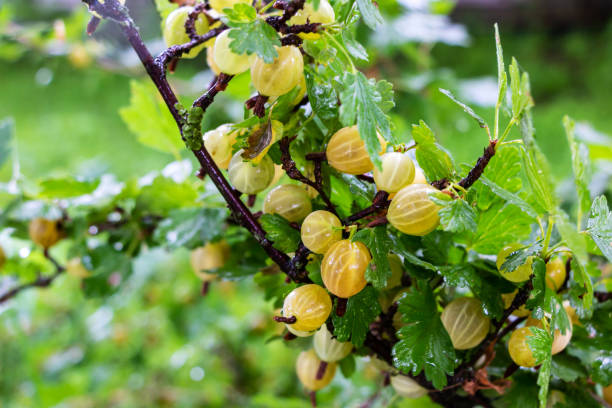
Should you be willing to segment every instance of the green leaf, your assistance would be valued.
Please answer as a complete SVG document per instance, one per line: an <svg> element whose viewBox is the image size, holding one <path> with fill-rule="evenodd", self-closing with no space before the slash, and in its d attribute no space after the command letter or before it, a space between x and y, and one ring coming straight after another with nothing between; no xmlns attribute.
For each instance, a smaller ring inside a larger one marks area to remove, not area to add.
<svg viewBox="0 0 612 408"><path fill-rule="evenodd" d="M517 206L501 202L497 202L488 209L480 213L478 217L476 233L471 237L472 243L471 249L483 254L497 254L502 247L508 244L526 239L529 235L531 228L532 218L523 213Z"/></svg>
<svg viewBox="0 0 612 408"><path fill-rule="evenodd" d="M414 265L430 271L437 272L439 268L432 264L423 260L415 255L408 245L406 245L406 240L410 238L404 234L398 233L392 233L388 235L393 243L393 252L394 252L402 256L408 262Z"/></svg>
<svg viewBox="0 0 612 408"><path fill-rule="evenodd" d="M470 190L477 192L477 198L476 202L479 209L486 210L499 198L499 191L496 187L494 193L487 183L489 182L506 192L518 194L522 188L522 180L520 175L522 164L522 156L517 145L497 145L496 154L492 157L483 174ZM485 189L483 185L488 186ZM505 200L506 198L500 197Z"/></svg>
<svg viewBox="0 0 612 408"><path fill-rule="evenodd" d="M63 178L57 178L47 179L39 182L39 186L40 190L37 197L46 198L66 198L75 197L91 193L101 184L99 179L87 181L88 180L80 180L70 177L65 177Z"/></svg>
<svg viewBox="0 0 612 408"><path fill-rule="evenodd" d="M273 273L271 274L263 272L258 272L253 278L254 282L264 291L264 299L268 301L272 300L275 308L279 308L282 307L284 299L291 291L297 287L297 283L287 283L285 279L285 275L281 273Z"/></svg>
<svg viewBox="0 0 612 408"><path fill-rule="evenodd" d="M368 62L369 56L366 50L354 37L353 33L348 28L342 32L342 38L348 52L355 58L364 62Z"/></svg>
<svg viewBox="0 0 612 408"><path fill-rule="evenodd" d="M154 233L154 240L170 249L177 249L183 247L189 249L193 249L206 243L221 237L224 231L227 210L219 208L196 208L192 208L176 209L171 211L166 219L159 223Z"/></svg>
<svg viewBox="0 0 612 408"><path fill-rule="evenodd" d="M232 254L238 254L230 257L229 261L222 267L211 271L222 278L231 280L235 279L239 279L253 275L265 268L268 258L265 252L261 250L261 246L249 233L242 229L237 229L234 236L227 234L223 235L230 245Z"/></svg>
<svg viewBox="0 0 612 408"><path fill-rule="evenodd" d="M552 368L551 372L553 376L567 382L574 382L580 378L583 378L587 376L587 372L580 361L580 360L567 354L558 354L552 357Z"/></svg>
<svg viewBox="0 0 612 408"><path fill-rule="evenodd" d="M372 0L356 0L357 4L365 23L369 27L374 30L380 25L384 23L384 21L377 7Z"/></svg>
<svg viewBox="0 0 612 408"><path fill-rule="evenodd" d="M526 215L534 219L537 218L537 214L535 210L527 202L522 199L517 195L506 190L487 178L486 176L482 175L479 180L485 185L496 195L508 203L516 206Z"/></svg>
<svg viewBox="0 0 612 408"><path fill-rule="evenodd" d="M223 10L227 24L231 27L235 27L245 23L250 23L255 21L257 17L257 12L255 8L248 4L244 3L235 3L232 8L224 8Z"/></svg>
<svg viewBox="0 0 612 408"><path fill-rule="evenodd" d="M353 354L349 354L348 356L341 360L340 360L338 364L342 373L342 375L346 378L350 378L354 373L356 369L356 363L355 358Z"/></svg>
<svg viewBox="0 0 612 408"><path fill-rule="evenodd" d="M381 132L383 138L393 144L399 143L391 133L390 122L385 112L394 105L391 85L385 81L377 82L373 79L368 79L362 72L346 72L341 80L339 96L341 102L340 111L340 121L345 126L353 126L356 120L360 136L364 141L371 159L376 166L380 166L380 158L381 146L376 132Z"/></svg>
<svg viewBox="0 0 612 408"><path fill-rule="evenodd" d="M15 129L14 121L10 118L7 118L0 121L0 169L6 161L10 157Z"/></svg>
<svg viewBox="0 0 612 408"><path fill-rule="evenodd" d="M387 281L391 276L391 271L388 259L389 252L392 246L392 242L387 233L386 226L379 226L374 228L368 228L360 230L353 236L353 241L358 241L364 243L369 250L372 256L372 261L366 272L366 280L371 283L377 289L385 289Z"/></svg>
<svg viewBox="0 0 612 408"><path fill-rule="evenodd" d="M349 341L356 347L361 347L365 340L371 322L378 316L381 311L380 305L378 301L378 295L375 289L367 285L363 290L348 299L346 311L343 317L338 316L334 313L333 317L334 333L339 341Z"/></svg>
<svg viewBox="0 0 612 408"><path fill-rule="evenodd" d="M416 145L416 158L420 166L423 170L426 176L429 181L438 180L445 178L451 179L455 172L455 167L452 159L449 153L436 143L434 134L424 121L420 121L418 125L412 125L412 135Z"/></svg>
<svg viewBox="0 0 612 408"><path fill-rule="evenodd" d="M476 212L472 206L463 199L441 199L433 195L429 198L441 207L438 213L440 218L440 222L444 230L447 231L457 233L461 233L465 231L475 231L477 228L476 220L477 216Z"/></svg>
<svg viewBox="0 0 612 408"><path fill-rule="evenodd" d="M130 98L130 105L119 110L120 116L131 132L136 135L139 142L144 145L163 152L173 154L176 158L180 157L179 153L183 146L176 124L166 105L158 94L154 86L148 81L138 81L134 80L130 82L131 95Z"/></svg>
<svg viewBox="0 0 612 408"><path fill-rule="evenodd" d="M160 15L161 19L161 21L165 21L167 17L171 12L177 8L177 4L170 2L166 0L155 0L155 2L156 8Z"/></svg>
<svg viewBox="0 0 612 408"><path fill-rule="evenodd" d="M538 408L538 393L539 391L536 383L536 379L533 373L524 371L518 371L516 374L512 375L512 386L501 398L502 406L509 408Z"/></svg>
<svg viewBox="0 0 612 408"><path fill-rule="evenodd" d="M531 107L533 105L530 88L528 74L525 73L521 76L519 69L517 60L513 57L512 62L509 68L511 84L512 113L514 118L520 118L524 110Z"/></svg>
<svg viewBox="0 0 612 408"><path fill-rule="evenodd" d="M526 307L531 310L533 310L533 314L535 318L540 319L544 317L546 312L550 313L552 309L552 292L546 284L546 270L544 262L541 258L536 258L532 263L533 275L532 279L533 287L530 296L526 303Z"/></svg>
<svg viewBox="0 0 612 408"><path fill-rule="evenodd" d="M599 248L608 261L612 263L612 213L608 207L606 196L602 195L594 200L590 210L590 214L587 225L587 232Z"/></svg>
<svg viewBox="0 0 612 408"><path fill-rule="evenodd" d="M101 245L89 251L82 259L85 267L92 273L91 277L83 279L82 284L83 293L87 296L105 296L110 294L117 290L118 286L111 284L110 276L116 273L121 277L122 282L132 273L132 259L124 253L117 251L109 245Z"/></svg>
<svg viewBox="0 0 612 408"><path fill-rule="evenodd" d="M590 158L588 149L585 144L580 143L576 140L574 131L575 121L565 115L563 122L572 157L572 166L574 174L574 179L578 196L578 222L581 223L586 210L591 207L591 200L589 186L591 180L590 167Z"/></svg>
<svg viewBox="0 0 612 408"><path fill-rule="evenodd" d="M238 54L248 54L246 55L256 54L267 63L272 63L278 55L275 47L280 47L281 45L277 32L268 24L264 20L256 19L255 21L247 23L242 23L235 25L230 31L228 35L232 40L229 45L232 51Z"/></svg>
<svg viewBox="0 0 612 408"><path fill-rule="evenodd" d="M442 389L447 383L446 375L451 375L454 369L455 361L455 352L450 338L441 321L434 295L430 287L425 282L420 282L419 288L412 286L409 291L399 299L399 311L402 317L402 321L408 324L398 331L399 342L395 344L392 351L394 364L400 371L417 375L424 370L426 378L438 389Z"/></svg>
<svg viewBox="0 0 612 408"><path fill-rule="evenodd" d="M325 82L314 73L307 69L305 72L305 77L307 88L308 99L314 112L323 120L328 120L337 116L337 103L338 98L334 89L329 83Z"/></svg>
<svg viewBox="0 0 612 408"><path fill-rule="evenodd" d="M165 214L171 210L178 208L194 207L198 198L198 193L196 187L192 184L187 182L177 183L171 179L160 175L155 178L151 184L142 187L137 199L137 205L147 209L152 212L161 215Z"/></svg>
<svg viewBox="0 0 612 408"><path fill-rule="evenodd" d="M498 97L496 105L496 110L495 114L497 118L499 114L499 109L504 100L506 95L507 85L507 75L504 62L503 55L503 51L499 32L499 28L496 22L494 26L495 36L496 51L498 74Z"/></svg>
<svg viewBox="0 0 612 408"><path fill-rule="evenodd" d="M470 107L456 98L451 91L441 88L439 88L439 91L448 97L452 101L459 106L470 116L477 121L481 128L488 129L489 127L485 120L480 116Z"/></svg>
<svg viewBox="0 0 612 408"><path fill-rule="evenodd" d="M579 359L587 370L591 378L595 381L602 384L612 384L612 342L610 342L610 330L601 330L601 326L596 328L599 329L592 334L584 328L579 326L575 326L573 332L571 346L567 349L567 353ZM605 319L609 320L609 307L602 310L595 310L594 317L600 314L605 314Z"/></svg>
<svg viewBox="0 0 612 408"><path fill-rule="evenodd" d="M550 379L552 362L552 348L553 336L546 330L534 327L530 327L532 334L526 338L528 345L532 352L537 364L541 365L539 370L537 383L540 387L538 396L540 403L540 408L546 408L546 404Z"/></svg>
<svg viewBox="0 0 612 408"><path fill-rule="evenodd" d="M516 250L509 254L501 266L501 270L512 272L520 266L525 264L529 258L538 254L542 250L543 246L542 240L538 240L533 244Z"/></svg>
<svg viewBox="0 0 612 408"><path fill-rule="evenodd" d="M263 214L259 220L266 233L268 238L273 242L275 247L280 250L286 252L295 252L300 242L300 232L292 227L287 220L277 214Z"/></svg>

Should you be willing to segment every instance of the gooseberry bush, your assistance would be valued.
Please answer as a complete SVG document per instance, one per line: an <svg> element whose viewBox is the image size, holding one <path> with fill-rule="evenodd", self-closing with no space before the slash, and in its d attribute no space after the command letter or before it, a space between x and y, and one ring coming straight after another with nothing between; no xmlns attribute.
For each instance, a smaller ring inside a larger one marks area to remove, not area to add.
<svg viewBox="0 0 612 408"><path fill-rule="evenodd" d="M364 49L354 38L355 25L361 18L373 31L383 21L374 3L367 0L246 2L239 0L215 0L179 5L158 1L167 49L154 57L146 47L124 3L116 0L84 0L93 16L86 30L92 34L103 19L112 22L134 49L161 98L150 102L139 86L133 87L132 104L123 114L132 118L131 130L144 134L160 131L149 124L163 126L175 138L164 142L175 147L183 143L201 166L196 176L205 181L176 180L161 173L147 183L127 183L116 189L102 189L100 183L75 179L48 180L36 189L12 189L13 201L1 212L0 226L11 240L29 239L41 256L36 262L20 257L10 244L0 251L0 262L5 274L23 276L22 269L31 270L34 277L0 294L0 303L8 302L26 288L50 286L64 272L82 280L82 290L91 297L113 294L132 270L132 259L154 247L190 249L193 272L202 282L204 295L217 280L253 278L278 309L273 318L283 330L282 341L300 343L295 366L297 376L316 404L316 393L340 374L350 379L360 358L386 375L382 386L390 386L401 398L423 398L423 406L466 407L567 407L612 405L612 304L601 272L612 260L612 216L605 195L591 197L588 149L574 137L574 121L564 118L578 198L576 207L562 206L545 157L538 147L532 120L533 101L528 76L514 59L506 66L497 27L498 92L493 126L448 91L441 90L482 127L483 154L470 165L457 165L424 121L414 125L409 133L393 129L388 113L394 106L392 84L368 77L356 68L355 60L368 59ZM245 101L244 121L207 129L201 125L209 107L230 82L247 72L254 95ZM185 58L195 58L203 52L215 78L202 95L187 105L166 80ZM156 116L143 113L153 103L159 110Z"/></svg>

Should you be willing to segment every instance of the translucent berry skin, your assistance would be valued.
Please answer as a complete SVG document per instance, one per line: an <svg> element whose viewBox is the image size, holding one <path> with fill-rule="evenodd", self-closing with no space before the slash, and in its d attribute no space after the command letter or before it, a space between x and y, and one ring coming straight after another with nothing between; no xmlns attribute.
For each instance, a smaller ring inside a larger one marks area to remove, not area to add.
<svg viewBox="0 0 612 408"><path fill-rule="evenodd" d="M454 348L460 350L464 350L472 348L481 343L489 332L490 320L483 314L481 302L474 298L462 297L454 300L444 308L441 318L442 322L452 341Z"/></svg>
<svg viewBox="0 0 612 408"><path fill-rule="evenodd" d="M603 395L604 399L608 404L612 404L612 384L608 386L603 388Z"/></svg>
<svg viewBox="0 0 612 408"><path fill-rule="evenodd" d="M290 292L284 300L283 309L283 315L287 317L295 316L297 320L291 325L294 330L305 332L316 330L327 320L332 308L331 298L325 289L318 285L314 284L308 284L299 287Z"/></svg>
<svg viewBox="0 0 612 408"><path fill-rule="evenodd" d="M426 184L412 184L403 188L394 196L388 209L387 218L390 223L400 231L408 235L423 236L435 230L439 224L439 217L438 215L439 207L430 200L429 194L437 191L436 189Z"/></svg>
<svg viewBox="0 0 612 408"><path fill-rule="evenodd" d="M185 26L189 13L193 11L193 7L180 7L171 12L166 19L163 28L163 37L165 42L168 47L175 45L180 45L190 42L190 39L186 31ZM201 35L206 33L209 29L209 24L207 18L201 13L196 20L195 27L197 34ZM196 57L201 50L205 48L206 44L202 44L193 48L187 53L182 54L181 58L191 59Z"/></svg>
<svg viewBox="0 0 612 408"><path fill-rule="evenodd" d="M554 291L558 291L561 287L565 281L567 274L565 264L561 258L555 258L550 260L546 265L546 283L548 287Z"/></svg>
<svg viewBox="0 0 612 408"><path fill-rule="evenodd" d="M294 46L284 46L277 48L278 56L272 63L266 64L263 59L256 57L251 67L251 80L256 90L261 94L267 96L279 96L291 91L294 87L300 83L303 76L303 58L299 49Z"/></svg>
<svg viewBox="0 0 612 408"><path fill-rule="evenodd" d="M235 144L237 136L237 132L233 131L231 124L224 124L203 134L203 139L204 145L207 151L208 151L219 168L226 170L228 167L232 157L232 146Z"/></svg>
<svg viewBox="0 0 612 408"><path fill-rule="evenodd" d="M230 256L230 248L226 241L218 241L220 242L213 243L209 242L204 246L194 249L191 253L190 257L191 265L195 273L201 280L205 282L213 280L216 276L215 274L207 273L207 271L219 268L225 265Z"/></svg>
<svg viewBox="0 0 612 408"><path fill-rule="evenodd" d="M403 262L399 256L395 254L389 253L387 256L389 263L391 271L391 277L388 278L387 282L386 289L391 289L400 285L404 270Z"/></svg>
<svg viewBox="0 0 612 408"><path fill-rule="evenodd" d="M511 305L518 292L518 289L511 293L502 294L502 299L504 303L504 309L508 309ZM523 305L519 307L519 308L512 312L512 315L519 317L525 317L530 315L531 311Z"/></svg>
<svg viewBox="0 0 612 408"><path fill-rule="evenodd" d="M213 47L210 47L206 52L206 60L209 67L213 72L216 76L221 75L221 71L214 61L213 54Z"/></svg>
<svg viewBox="0 0 612 408"><path fill-rule="evenodd" d="M536 361L530 348L527 342L527 337L534 335L529 327L523 327L514 331L511 336L508 345L508 350L511 358L517 365L525 367L533 367L536 365Z"/></svg>
<svg viewBox="0 0 612 408"><path fill-rule="evenodd" d="M220 34L217 37L212 48L213 52L213 59L217 67L224 73L231 75L237 75L248 70L254 57L254 54L250 55L244 54L237 54L232 51L230 47L230 42L233 40L228 36L232 31L232 29L224 31Z"/></svg>
<svg viewBox="0 0 612 408"><path fill-rule="evenodd" d="M390 193L394 193L413 182L415 173L415 167L413 161L405 154L397 152L387 152L381 158L382 163L381 170L374 168L373 173L374 180L378 189Z"/></svg>
<svg viewBox="0 0 612 408"><path fill-rule="evenodd" d="M305 3L303 8L298 11L288 22L291 25L302 25L308 23L314 23L329 24L335 22L335 14L333 8L327 0L320 0L318 9L316 11L310 2ZM319 38L322 34L314 33L299 33L300 38L311 40Z"/></svg>
<svg viewBox="0 0 612 408"><path fill-rule="evenodd" d="M340 228L342 227L341 221L333 213L322 210L318 210L309 214L304 220L301 227L301 237L302 241L307 248L313 252L319 254L325 254L330 247L335 243L341 240L342 236L342 232Z"/></svg>
<svg viewBox="0 0 612 408"><path fill-rule="evenodd" d="M412 183L415 184L428 184L424 174L422 170L419 168L415 167L415 175Z"/></svg>
<svg viewBox="0 0 612 408"><path fill-rule="evenodd" d="M270 185L275 173L274 164L270 158L266 156L257 164L248 161L244 161L241 156L244 151L240 150L232 157L228 167L228 174L231 185L243 194L256 194L264 190Z"/></svg>
<svg viewBox="0 0 612 408"><path fill-rule="evenodd" d="M365 143L361 138L357 126L346 127L339 130L332 136L328 143L326 150L326 157L330 166L341 172L354 175L366 173L372 170L374 166L366 149ZM381 153L385 151L386 147L386 143L379 134L379 141L382 147Z"/></svg>
<svg viewBox="0 0 612 408"><path fill-rule="evenodd" d="M302 75L299 84L297 85L298 89L297 93L293 100L290 103L290 105L294 106L301 102L305 95L307 90L307 88L304 75ZM278 96L274 96L269 98L269 101L271 104L275 102L279 97Z"/></svg>
<svg viewBox="0 0 612 408"><path fill-rule="evenodd" d="M51 247L61 239L61 234L59 230L57 221L50 220L43 218L35 218L30 223L28 227L30 239L35 243L46 249Z"/></svg>
<svg viewBox="0 0 612 408"><path fill-rule="evenodd" d="M303 331L295 330L292 326L294 325L290 324L285 324L286 327L289 332L298 337L306 337L313 336L316 332L315 330L311 331Z"/></svg>
<svg viewBox="0 0 612 408"><path fill-rule="evenodd" d="M419 385L416 381L406 376L402 375L391 376L390 382L395 391L401 396L407 398L419 398L427 394L427 390Z"/></svg>
<svg viewBox="0 0 612 408"><path fill-rule="evenodd" d="M264 201L263 208L263 212L267 214L277 214L284 218L290 222L301 222L306 216L312 212L312 206L311 201L305 189L299 186L291 184L286 184L275 187L268 193Z"/></svg>
<svg viewBox="0 0 612 408"><path fill-rule="evenodd" d="M221 14L224 14L223 9L228 8L233 8L233 6L239 3L250 4L252 3L248 0L210 0L209 3L211 7L212 8L216 11Z"/></svg>
<svg viewBox="0 0 612 408"><path fill-rule="evenodd" d="M66 266L66 273L74 277L79 278L85 278L91 276L91 272L87 270L81 261L81 260L78 256L67 261Z"/></svg>
<svg viewBox="0 0 612 408"><path fill-rule="evenodd" d="M365 272L371 260L371 256L366 246L360 242L352 242L349 240L341 240L332 245L326 253L321 264L321 277L327 289L335 295L341 298L348 298L360 292L366 285Z"/></svg>
<svg viewBox="0 0 612 408"><path fill-rule="evenodd" d="M335 374L336 368L336 363L329 363L326 368L323 377L317 381L317 374L321 361L317 356L313 349L301 352L296 362L296 372L298 377L304 386L306 388L312 391L316 391L321 389L328 385L332 380Z"/></svg>
<svg viewBox="0 0 612 408"><path fill-rule="evenodd" d="M523 245L516 243L510 244L502 248L498 254L496 264L498 269L503 277L508 280L514 282L522 282L527 280L531 276L532 270L532 264L533 260L530 256L525 264L521 265L513 271L509 272L510 271L502 270L501 268L507 257L513 252L523 247Z"/></svg>
<svg viewBox="0 0 612 408"><path fill-rule="evenodd" d="M314 334L313 343L314 349L318 357L323 361L330 363L334 363L341 360L351 352L353 347L350 342L341 342L333 338L331 333L327 329L325 324Z"/></svg>
<svg viewBox="0 0 612 408"><path fill-rule="evenodd" d="M573 332L573 327L570 320L570 328L562 334L560 330L555 330L553 338L552 350L552 354L554 355L559 353L565 349L571 340ZM528 318L526 322L525 321L525 326L543 328L541 323L539 320L532 318Z"/></svg>

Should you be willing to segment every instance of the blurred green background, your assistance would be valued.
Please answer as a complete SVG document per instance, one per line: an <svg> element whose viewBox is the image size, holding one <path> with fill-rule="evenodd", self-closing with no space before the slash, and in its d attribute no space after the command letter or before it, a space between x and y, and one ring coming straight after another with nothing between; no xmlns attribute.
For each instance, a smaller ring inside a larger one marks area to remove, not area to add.
<svg viewBox="0 0 612 408"><path fill-rule="evenodd" d="M78 280L67 275L57 280L50 289L25 292L16 300L0 306L0 407L301 407L310 405L292 371L300 343L288 346L271 338L280 331L270 319L275 309L251 280L215 284L207 297L199 296L199 282L189 269L186 251L170 254L155 249L138 257L133 275L118 293L107 299L87 299L80 293ZM499 21L507 63L513 55L530 74L536 106L534 113L537 136L560 182L570 177L570 156L561 122L564 113L590 125L581 126L579 136L594 146L594 158L605 156L611 140L596 132L612 134L609 97L612 86L612 22L606 2L555 2L570 8L552 7L548 1L508 2L483 1L386 1L378 2L389 22L375 34L361 26L357 34L372 56L371 61L360 67L370 75L392 80L396 89L395 132L409 133L409 125L423 119L432 126L441 142L460 163L471 163L481 154L487 135L437 89L450 88L492 123L496 68L492 23ZM0 118L13 118L16 128L16 144L21 172L26 180L64 174L89 176L111 173L121 180L159 170L176 158L141 145L121 120L118 110L129 104L129 82L143 74L134 57L110 24L103 24L92 40L83 35L89 14L77 1L0 1ZM358 361L356 374L350 381L338 374L331 386L317 394L320 406L359 407L379 390L382 379L366 361ZM196 97L211 77L203 55L181 65L171 81L185 99ZM150 48L160 51L159 21L153 0L127 0ZM207 115L206 124L215 124L242 116L241 101L231 97L249 93L236 84ZM387 388L378 395L370 406L430 407L426 401L397 400ZM597 162L598 184L593 191L609 188L611 169L608 161ZM0 169L0 181L7 182L14 168L7 165ZM576 12L590 7L590 13Z"/></svg>

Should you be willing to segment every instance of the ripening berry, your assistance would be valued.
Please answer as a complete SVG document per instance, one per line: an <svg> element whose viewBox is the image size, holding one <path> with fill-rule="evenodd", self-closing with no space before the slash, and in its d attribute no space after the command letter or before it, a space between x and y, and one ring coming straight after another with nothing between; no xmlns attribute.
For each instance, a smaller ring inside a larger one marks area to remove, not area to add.
<svg viewBox="0 0 612 408"><path fill-rule="evenodd" d="M205 133L204 132L203 139L204 145L206 149L212 157L214 161L220 169L226 170L228 167L232 157L232 146L235 144L237 136L237 132L232 129L232 124L223 124L216 128Z"/></svg>
<svg viewBox="0 0 612 408"><path fill-rule="evenodd" d="M167 46L179 45L191 42L185 28L185 24L188 19L189 13L193 11L193 7L180 7L171 12L166 19L163 28L163 37ZM195 22L196 33L200 35L205 34L209 29L209 24L205 14L199 14ZM182 58L186 58L188 59L195 58L206 45L207 44L201 44L191 49L188 53L182 54Z"/></svg>
<svg viewBox="0 0 612 408"><path fill-rule="evenodd" d="M66 273L74 277L79 278L86 278L91 276L91 272L86 269L79 257L75 257L67 261L66 266Z"/></svg>
<svg viewBox="0 0 612 408"><path fill-rule="evenodd" d="M31 240L45 249L49 248L59 241L62 237L58 226L58 222L54 220L50 220L38 217L32 220L29 225L29 235Z"/></svg>
<svg viewBox="0 0 612 408"><path fill-rule="evenodd" d="M546 265L546 282L547 286L555 292L559 290L565 281L567 274L565 264L561 258L555 258L548 261Z"/></svg>
<svg viewBox="0 0 612 408"><path fill-rule="evenodd" d="M335 374L336 368L336 363L328 363L324 373L321 379L317 379L317 374L321 361L317 356L313 349L301 352L296 362L296 372L298 377L304 386L306 388L312 391L316 391L321 389L328 385L332 380Z"/></svg>
<svg viewBox="0 0 612 408"><path fill-rule="evenodd" d="M525 367L533 367L536 365L536 361L530 348L527 342L527 337L534 336L530 328L531 327L523 327L514 331L511 336L508 345L508 350L511 358L517 365Z"/></svg>
<svg viewBox="0 0 612 408"><path fill-rule="evenodd" d="M251 1L247 0L210 0L209 3L212 9L216 11L221 14L224 14L224 9L227 8L233 8L237 3L251 4Z"/></svg>
<svg viewBox="0 0 612 408"><path fill-rule="evenodd" d="M268 193L264 201L263 208L263 212L267 214L277 214L284 218L290 222L301 222L312 210L312 204L305 189L299 186L292 184L285 184L276 187Z"/></svg>
<svg viewBox="0 0 612 408"><path fill-rule="evenodd" d="M334 10L327 0L320 0L318 9L315 10L313 6L310 2L305 3L302 9L298 10L296 14L287 22L291 25L302 25L308 23L314 23L329 24L335 22L335 15ZM313 40L319 38L321 34L315 33L300 33L299 36L304 39Z"/></svg>
<svg viewBox="0 0 612 408"><path fill-rule="evenodd" d="M563 333L562 335L559 329L555 330L553 338L552 350L552 354L554 355L559 353L565 349L569 343L572 337L573 329L572 325L570 320L570 328ZM525 323L525 326L530 327L534 327L543 328L540 320L529 317Z"/></svg>
<svg viewBox="0 0 612 408"><path fill-rule="evenodd" d="M392 225L400 231L408 235L423 236L433 231L439 225L438 206L429 198L429 194L437 191L436 189L426 184L412 184L403 188L394 196L388 209L387 218Z"/></svg>
<svg viewBox="0 0 612 408"><path fill-rule="evenodd" d="M316 330L327 320L332 308L332 304L330 296L321 286L314 284L308 284L299 287L290 292L284 300L283 309L283 316L288 317L294 316L297 319L295 323L291 324L292 328L299 331L308 332Z"/></svg>
<svg viewBox="0 0 612 408"><path fill-rule="evenodd" d="M205 272L223 267L229 258L230 256L230 248L226 241L220 241L215 243L209 242L204 246L194 249L191 253L190 257L191 265L195 273L201 280L205 282L213 280L217 275Z"/></svg>
<svg viewBox="0 0 612 408"><path fill-rule="evenodd" d="M335 295L341 298L348 298L360 292L366 285L365 272L371 260L370 252L364 244L360 242L352 242L349 240L341 240L332 245L326 253L321 264L321 277L327 289Z"/></svg>
<svg viewBox="0 0 612 408"><path fill-rule="evenodd" d="M390 253L386 256L389 262L391 272L391 276L387 279L386 289L391 289L401 285L401 281L404 271L403 263L401 259L397 254Z"/></svg>
<svg viewBox="0 0 612 408"><path fill-rule="evenodd" d="M490 321L483 312L481 302L475 298L463 297L454 300L444 308L441 318L442 322L452 341L454 348L460 350L470 349L481 343L489 332Z"/></svg>
<svg viewBox="0 0 612 408"><path fill-rule="evenodd" d="M369 172L374 168L373 164L366 149L365 143L361 138L357 126L345 127L337 131L331 138L328 143L326 150L326 157L330 166L339 171L348 174L357 175ZM378 134L379 141L381 145L381 155L386 149L386 141Z"/></svg>
<svg viewBox="0 0 612 408"><path fill-rule="evenodd" d="M274 164L270 158L266 155L257 165L249 161L244 161L241 156L244 151L240 150L231 158L228 168L228 174L229 180L233 187L242 193L247 194L256 194L264 190L270 185L275 173Z"/></svg>
<svg viewBox="0 0 612 408"><path fill-rule="evenodd" d="M352 344L349 342L341 342L335 339L327 329L326 325L324 323L319 330L315 334L313 340L314 349L318 357L323 361L330 363L334 363L341 360L350 354L353 348Z"/></svg>
<svg viewBox="0 0 612 408"><path fill-rule="evenodd" d="M504 309L508 309L511 305L518 292L518 289L513 292L509 293L505 293L501 295L504 303ZM524 306L526 305L519 306L519 308L512 312L512 315L519 317L530 316L528 315L532 312Z"/></svg>
<svg viewBox="0 0 612 408"><path fill-rule="evenodd" d="M307 90L307 88L304 75L302 75L300 81L297 86L297 93L293 100L288 103L292 106L294 106L301 102L305 95ZM269 98L270 105L271 104L272 104L280 97L278 96L274 96Z"/></svg>
<svg viewBox="0 0 612 408"><path fill-rule="evenodd" d="M424 174L422 170L420 168L416 167L415 168L415 174L414 179L412 183L415 184L428 184Z"/></svg>
<svg viewBox="0 0 612 408"><path fill-rule="evenodd" d="M255 57L254 61L251 67L251 79L255 88L261 95L272 96L279 96L291 91L294 87L300 83L303 76L303 58L299 49L294 46L285 46L277 48L278 55L276 59L269 64L259 57Z"/></svg>
<svg viewBox="0 0 612 408"><path fill-rule="evenodd" d="M221 71L214 61L213 56L213 49L211 46L206 52L206 60L209 67L213 72L216 76L221 75Z"/></svg>
<svg viewBox="0 0 612 408"><path fill-rule="evenodd" d="M342 239L342 225L340 220L331 212L322 210L318 210L309 214L304 220L301 227L301 237L302 241L307 248L313 252L319 254L325 254L328 249L335 243Z"/></svg>
<svg viewBox="0 0 612 408"><path fill-rule="evenodd" d="M393 388L400 396L408 398L419 398L427 394L427 390L419 385L416 381L409 377L404 375L398 374L391 377L390 381Z"/></svg>
<svg viewBox="0 0 612 408"><path fill-rule="evenodd" d="M234 40L228 36L232 31L231 29L224 31L220 34L217 37L212 48L212 53L214 62L221 72L231 75L237 75L248 70L256 54L246 55L248 54L237 54L230 49L230 42Z"/></svg>
<svg viewBox="0 0 612 408"><path fill-rule="evenodd" d="M286 327L289 332L298 337L308 337L314 335L316 332L316 330L308 331L303 331L295 330L292 326L294 325L290 324L285 324Z"/></svg>
<svg viewBox="0 0 612 408"><path fill-rule="evenodd" d="M606 387L603 388L603 395L604 399L608 404L612 404L612 384L611 384Z"/></svg>
<svg viewBox="0 0 612 408"><path fill-rule="evenodd" d="M513 282L522 282L528 280L532 273L532 266L533 258L529 257L525 263L512 271L501 270L502 266L508 256L512 253L524 247L523 245L516 243L510 244L502 248L498 254L496 264L501 275L506 279Z"/></svg>
<svg viewBox="0 0 612 408"><path fill-rule="evenodd" d="M564 393L558 390L551 390L548 395L546 408L555 408L555 405L560 404L566 404L566 398Z"/></svg>
<svg viewBox="0 0 612 408"><path fill-rule="evenodd" d="M382 171L375 167L373 171L374 180L378 189L390 193L394 193L413 182L415 173L415 167L413 162L408 155L397 152L388 152L383 155L381 159L382 163Z"/></svg>

